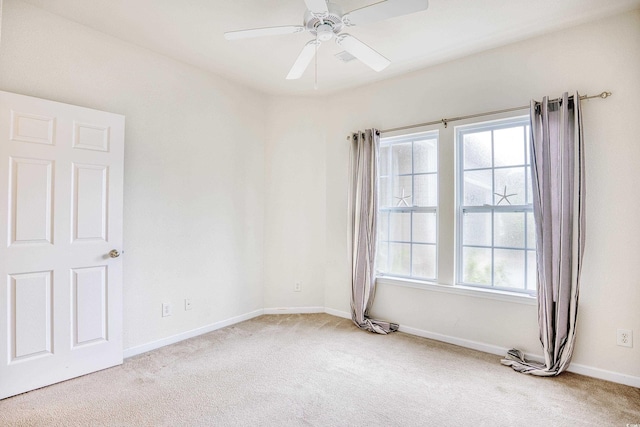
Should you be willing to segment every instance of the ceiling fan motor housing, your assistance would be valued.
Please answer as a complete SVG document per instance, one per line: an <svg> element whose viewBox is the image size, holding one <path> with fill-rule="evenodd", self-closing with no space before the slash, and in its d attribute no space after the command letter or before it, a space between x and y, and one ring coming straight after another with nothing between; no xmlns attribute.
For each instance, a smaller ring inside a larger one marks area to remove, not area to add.
<svg viewBox="0 0 640 427"><path fill-rule="evenodd" d="M334 35L339 33L343 29L344 25L342 19L343 13L341 8L337 5L332 3L328 3L329 12L326 14L315 14L309 11L305 14L304 23L305 26L308 31L322 41L330 40Z"/></svg>

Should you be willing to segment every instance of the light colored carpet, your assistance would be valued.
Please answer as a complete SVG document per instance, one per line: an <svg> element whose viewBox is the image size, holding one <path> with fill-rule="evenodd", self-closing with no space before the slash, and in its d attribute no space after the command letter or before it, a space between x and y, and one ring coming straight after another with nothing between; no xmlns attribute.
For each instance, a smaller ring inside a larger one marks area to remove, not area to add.
<svg viewBox="0 0 640 427"><path fill-rule="evenodd" d="M624 426L628 423L640 423L640 389L566 373L556 378L536 378L517 373L501 365L495 356L400 333L381 336L358 330L350 321L324 314L305 315L274 315L264 316L126 360L124 365L0 401L0 426L547 426Z"/></svg>

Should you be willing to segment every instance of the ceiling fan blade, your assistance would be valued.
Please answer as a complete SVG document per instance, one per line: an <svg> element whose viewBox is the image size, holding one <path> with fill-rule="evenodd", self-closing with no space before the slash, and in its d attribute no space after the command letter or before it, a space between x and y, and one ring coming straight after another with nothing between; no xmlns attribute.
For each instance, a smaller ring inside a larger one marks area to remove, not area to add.
<svg viewBox="0 0 640 427"><path fill-rule="evenodd" d="M306 5L308 9L309 10L315 14L325 14L329 12L326 0L304 0Z"/></svg>
<svg viewBox="0 0 640 427"><path fill-rule="evenodd" d="M224 35L225 39L230 40L237 40L257 37L268 36L291 34L305 31L305 26L283 26L262 28L225 32Z"/></svg>
<svg viewBox="0 0 640 427"><path fill-rule="evenodd" d="M286 78L288 80L292 80L299 79L302 75L315 55L317 47L319 47L321 43L315 40L310 40L304 47L295 62Z"/></svg>
<svg viewBox="0 0 640 427"><path fill-rule="evenodd" d="M386 0L358 9L351 11L343 16L343 22L348 26L366 24L413 13L428 9L428 0Z"/></svg>
<svg viewBox="0 0 640 427"><path fill-rule="evenodd" d="M339 34L336 39L336 43L343 48L349 53L374 70L378 72L381 71L392 63L386 58L376 51L350 34Z"/></svg>

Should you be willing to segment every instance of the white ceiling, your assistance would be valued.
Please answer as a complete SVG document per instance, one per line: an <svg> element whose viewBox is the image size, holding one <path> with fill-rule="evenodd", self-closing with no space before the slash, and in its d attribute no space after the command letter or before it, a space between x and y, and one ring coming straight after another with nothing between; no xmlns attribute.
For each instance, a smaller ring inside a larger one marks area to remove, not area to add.
<svg viewBox="0 0 640 427"><path fill-rule="evenodd" d="M376 73L358 61L344 63L333 56L342 50L332 42L323 44L318 55L319 90L314 90L313 64L298 81L285 81L286 74L304 45L312 36L306 33L227 42L223 37L224 31L282 25L301 25L306 8L303 0L24 0L29 3L97 30L220 75L266 93L306 95L321 94L362 85L419 69L465 55L613 14L640 8L640 0L430 0L429 10L366 26L349 28L348 32L359 38L391 60L392 64L380 73ZM374 3L378 0L332 0L346 11Z"/></svg>

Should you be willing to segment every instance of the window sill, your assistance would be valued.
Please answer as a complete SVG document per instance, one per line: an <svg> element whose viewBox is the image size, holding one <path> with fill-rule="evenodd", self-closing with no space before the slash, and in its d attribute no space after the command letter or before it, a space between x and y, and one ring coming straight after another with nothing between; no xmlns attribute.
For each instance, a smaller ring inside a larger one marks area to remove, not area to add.
<svg viewBox="0 0 640 427"><path fill-rule="evenodd" d="M528 305L537 305L537 298L534 296L506 291L485 289L459 285L447 285L430 282L396 278L386 277L376 277L377 284L407 287L445 293L475 297L494 300L503 301Z"/></svg>

